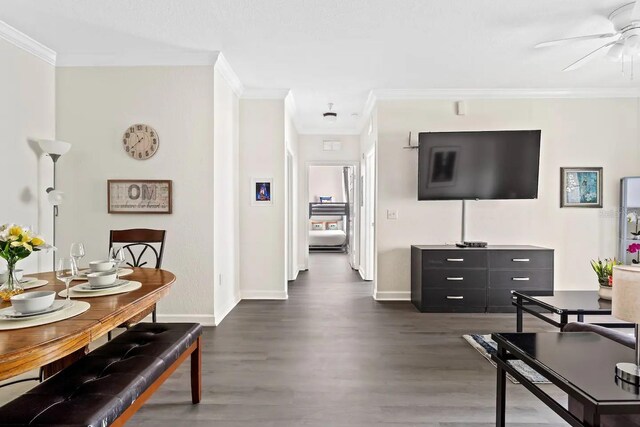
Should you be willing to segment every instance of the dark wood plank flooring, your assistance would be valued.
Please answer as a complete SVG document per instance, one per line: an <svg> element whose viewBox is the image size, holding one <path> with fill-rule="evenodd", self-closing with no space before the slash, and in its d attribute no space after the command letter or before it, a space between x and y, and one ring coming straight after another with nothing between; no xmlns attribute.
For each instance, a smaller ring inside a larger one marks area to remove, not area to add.
<svg viewBox="0 0 640 427"><path fill-rule="evenodd" d="M460 337L465 333L483 333L514 330L514 315L468 315L420 314L407 302L378 303L371 298L371 283L361 281L358 274L350 269L345 254L312 254L310 271L301 273L297 281L290 283L288 301L242 301L218 327L206 329L204 343L204 377L203 400L200 405L191 405L186 366L175 373L131 421L129 425L154 427L243 426L373 426L486 427L494 425L495 369ZM563 422L521 386L508 384L508 424L514 426L565 426ZM550 330L544 323L527 318L526 327L528 331ZM562 394L548 385L547 391L561 399Z"/></svg>

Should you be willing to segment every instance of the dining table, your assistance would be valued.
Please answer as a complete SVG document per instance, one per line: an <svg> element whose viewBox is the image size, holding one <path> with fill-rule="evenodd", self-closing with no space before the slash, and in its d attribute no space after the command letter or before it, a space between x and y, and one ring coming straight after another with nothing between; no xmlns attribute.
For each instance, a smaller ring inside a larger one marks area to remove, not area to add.
<svg viewBox="0 0 640 427"><path fill-rule="evenodd" d="M133 272L125 279L139 282L143 285L134 291L112 295L88 298L72 298L90 303L90 308L78 316L45 325L4 331L0 331L0 381L40 368L44 368L44 378L52 375L86 354L91 343L131 319L151 308L169 292L171 286L175 281L175 275L167 270L147 268L132 268ZM58 292L65 289L64 283L56 280L55 271L24 276L48 281L47 284L34 290L49 290ZM0 309L11 306L9 302L0 302ZM73 281L71 287L81 282Z"/></svg>

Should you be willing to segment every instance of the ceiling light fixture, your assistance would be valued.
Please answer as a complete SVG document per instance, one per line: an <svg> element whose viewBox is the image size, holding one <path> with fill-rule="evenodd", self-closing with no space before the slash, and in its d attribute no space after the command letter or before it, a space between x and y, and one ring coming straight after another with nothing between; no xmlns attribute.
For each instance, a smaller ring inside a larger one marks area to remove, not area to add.
<svg viewBox="0 0 640 427"><path fill-rule="evenodd" d="M333 103L329 103L328 105L329 109L327 112L323 113L323 117L325 121L332 122L336 122L337 120L337 113L336 113L332 111Z"/></svg>

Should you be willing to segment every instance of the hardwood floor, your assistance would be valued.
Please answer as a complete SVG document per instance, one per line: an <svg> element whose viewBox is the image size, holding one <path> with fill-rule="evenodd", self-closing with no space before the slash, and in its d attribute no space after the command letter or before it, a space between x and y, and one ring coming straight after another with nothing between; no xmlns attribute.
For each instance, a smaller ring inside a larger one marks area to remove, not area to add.
<svg viewBox="0 0 640 427"><path fill-rule="evenodd" d="M346 256L341 254L312 254L310 269L289 285L289 301L242 301L218 327L207 329L204 338L203 370L203 402L199 405L191 405L186 365L173 375L130 422L132 426L198 427L203 426L379 426L477 427L494 425L495 369L461 338L462 334L514 330L514 315L467 315L419 314L409 302L378 303L371 298L371 284L360 280L359 275L349 268ZM508 384L508 424L514 426L565 426L564 422L519 385ZM524 325L528 331L549 329L547 325L527 317ZM561 393L548 385L547 391L560 398Z"/></svg>

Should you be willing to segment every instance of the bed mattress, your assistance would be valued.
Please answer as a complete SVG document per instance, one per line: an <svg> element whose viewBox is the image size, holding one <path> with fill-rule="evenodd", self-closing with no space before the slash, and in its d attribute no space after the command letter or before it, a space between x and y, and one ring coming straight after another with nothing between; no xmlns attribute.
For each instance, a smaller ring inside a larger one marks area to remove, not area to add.
<svg viewBox="0 0 640 427"><path fill-rule="evenodd" d="M345 231L341 230L309 230L309 246L339 246L345 243L346 237Z"/></svg>

